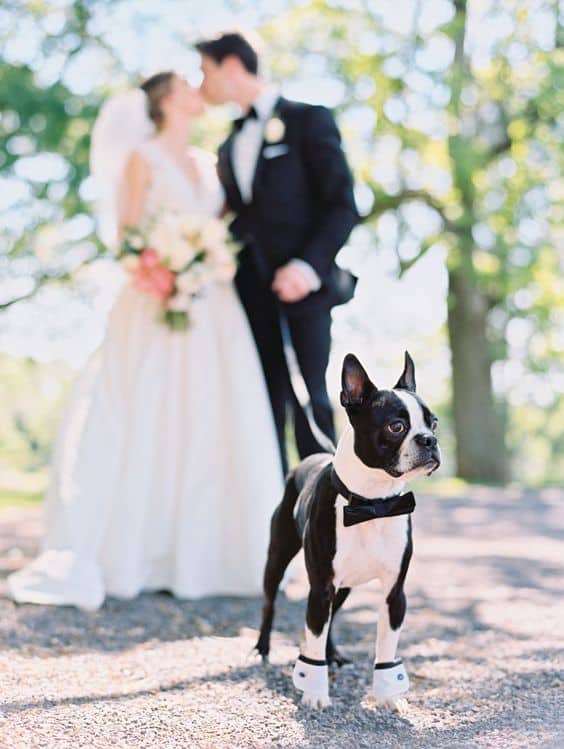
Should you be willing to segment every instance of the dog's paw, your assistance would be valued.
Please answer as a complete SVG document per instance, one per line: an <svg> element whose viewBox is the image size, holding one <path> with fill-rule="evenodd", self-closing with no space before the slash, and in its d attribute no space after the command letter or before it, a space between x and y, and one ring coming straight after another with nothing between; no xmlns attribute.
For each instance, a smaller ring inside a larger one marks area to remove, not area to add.
<svg viewBox="0 0 564 749"><path fill-rule="evenodd" d="M373 675L372 695L378 700L386 703L397 700L409 690L409 680L402 661L399 660L394 663L376 664Z"/></svg>
<svg viewBox="0 0 564 749"><path fill-rule="evenodd" d="M327 695L321 695L313 693L304 692L302 696L302 705L305 707L315 709L322 709L331 706L331 698Z"/></svg>
<svg viewBox="0 0 564 749"><path fill-rule="evenodd" d="M363 703L368 707L372 709L379 709L388 710L400 716L404 716L408 714L409 710L409 701L404 697L400 697L381 699L377 698L370 692L364 698Z"/></svg>
<svg viewBox="0 0 564 749"><path fill-rule="evenodd" d="M329 706L331 704L329 696L329 678L328 667L326 663L313 661L304 656L300 655L295 664L292 677L292 680L295 687L304 693L302 702L306 707L320 708Z"/></svg>
<svg viewBox="0 0 564 749"><path fill-rule="evenodd" d="M263 667L267 667L270 665L269 654L260 653L255 647L249 655L249 658L253 658L255 659L260 658L261 663Z"/></svg>
<svg viewBox="0 0 564 749"><path fill-rule="evenodd" d="M409 704L408 700L404 697L400 697L388 701L389 707L395 712L400 715L406 715L409 710Z"/></svg>
<svg viewBox="0 0 564 749"><path fill-rule="evenodd" d="M261 653L260 652L255 645L246 655L246 662L256 662L260 658L261 663L264 668L269 667L269 655Z"/></svg>
<svg viewBox="0 0 564 749"><path fill-rule="evenodd" d="M375 698L376 702L381 706L386 708L399 715L405 715L408 711L409 705L408 700L404 697L397 697L393 698L389 698L384 700L378 700Z"/></svg>

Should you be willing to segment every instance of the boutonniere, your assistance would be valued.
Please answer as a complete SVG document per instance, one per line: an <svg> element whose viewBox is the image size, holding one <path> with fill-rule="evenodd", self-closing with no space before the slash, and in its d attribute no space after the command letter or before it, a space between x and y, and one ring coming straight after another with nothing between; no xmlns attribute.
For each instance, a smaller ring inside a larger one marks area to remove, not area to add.
<svg viewBox="0 0 564 749"><path fill-rule="evenodd" d="M268 143L276 143L282 140L285 134L285 130L286 130L284 122L277 116L273 116L266 123L264 134L264 140Z"/></svg>

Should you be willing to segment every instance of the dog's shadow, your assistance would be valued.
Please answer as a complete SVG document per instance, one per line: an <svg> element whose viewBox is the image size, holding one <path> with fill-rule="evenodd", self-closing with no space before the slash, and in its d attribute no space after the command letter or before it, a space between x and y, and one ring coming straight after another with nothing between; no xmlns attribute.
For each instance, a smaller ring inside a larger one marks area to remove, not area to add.
<svg viewBox="0 0 564 749"><path fill-rule="evenodd" d="M201 682L239 682L246 683L250 680L260 684L278 700L290 701L296 708L295 717L303 726L307 734L309 728L318 732L324 715L330 723L337 714L341 718L346 715L372 722L376 725L399 726L409 729L414 728L408 715L402 715L387 705L380 705L370 699L370 688L372 668L369 652L355 653L354 660L341 667L334 665L330 667L330 694L332 702L331 706L321 709L314 709L303 705L301 692L294 687L292 680L293 660L283 663L263 663L258 654L251 654L248 658L249 662L229 671L201 678Z"/></svg>

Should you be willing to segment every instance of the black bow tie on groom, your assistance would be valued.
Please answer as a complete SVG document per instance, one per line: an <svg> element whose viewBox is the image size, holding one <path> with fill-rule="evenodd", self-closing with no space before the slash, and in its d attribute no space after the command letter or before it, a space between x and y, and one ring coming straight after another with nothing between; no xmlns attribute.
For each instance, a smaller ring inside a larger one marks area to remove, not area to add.
<svg viewBox="0 0 564 749"><path fill-rule="evenodd" d="M348 505L343 508L343 525L347 527L373 519L384 518L406 514L410 514L415 508L415 499L412 492L408 492L402 495L397 495L387 498L377 498L369 499L350 491L333 468L331 472L331 481L335 489L348 500Z"/></svg>
<svg viewBox="0 0 564 749"><path fill-rule="evenodd" d="M254 106L251 106L247 113L243 117L233 120L233 126L236 131L239 131L243 126L247 120L254 119L259 119L258 114Z"/></svg>

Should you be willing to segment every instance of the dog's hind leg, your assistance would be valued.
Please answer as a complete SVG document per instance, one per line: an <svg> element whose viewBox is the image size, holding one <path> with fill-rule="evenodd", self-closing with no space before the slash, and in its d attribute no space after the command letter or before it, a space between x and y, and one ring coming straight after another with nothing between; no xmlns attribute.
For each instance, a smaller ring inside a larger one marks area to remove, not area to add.
<svg viewBox="0 0 564 749"><path fill-rule="evenodd" d="M280 504L273 514L271 525L271 534L267 560L264 575L264 600L260 635L255 648L262 657L263 663L267 661L270 648L270 638L275 609L274 604L280 583L289 564L301 547L301 542L296 527L293 515L293 510L298 494L292 474L290 474L287 481L284 496Z"/></svg>
<svg viewBox="0 0 564 749"><path fill-rule="evenodd" d="M335 595L335 596L332 608L332 613L328 637L327 639L326 658L328 665L335 663L338 667L351 663L350 659L344 656L337 648L334 643L332 635L332 629L335 616L340 608L344 603L350 592L351 588L340 588Z"/></svg>

